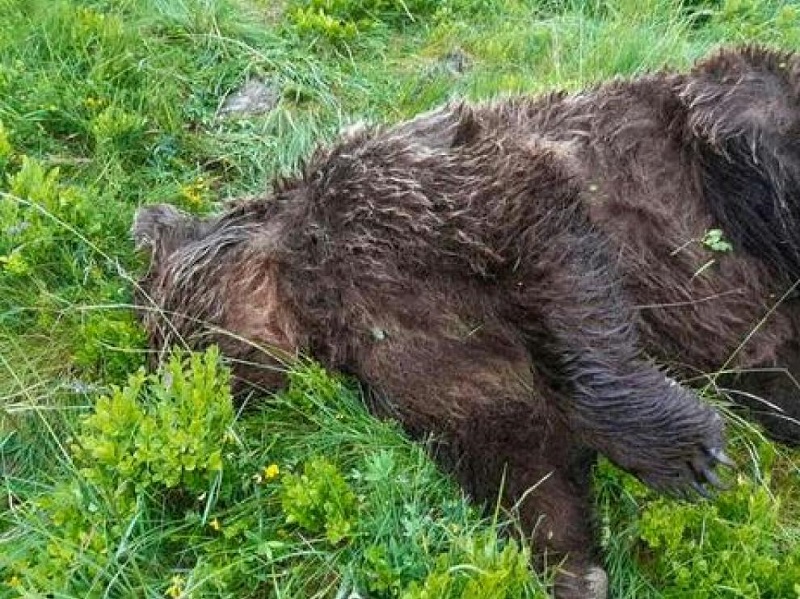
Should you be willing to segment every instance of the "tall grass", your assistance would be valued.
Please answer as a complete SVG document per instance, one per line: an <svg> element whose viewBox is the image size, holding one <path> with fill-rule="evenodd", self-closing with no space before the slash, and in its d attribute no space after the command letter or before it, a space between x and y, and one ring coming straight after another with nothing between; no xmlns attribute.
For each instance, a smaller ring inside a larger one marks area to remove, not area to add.
<svg viewBox="0 0 800 599"><path fill-rule="evenodd" d="M561 88L578 89L609 78L686 65L720 44L758 41L800 48L800 7L775 0L591 0L302 1L228 0L0 0L0 577L0 597L274 596L279 597L542 597L547 582L528 571L529 550L508 513L485 519L395 426L368 417L355 387L306 364L294 371L290 390L245 412L217 412L226 374L214 359L175 358L158 376L128 378L145 362L146 348L130 308L133 274L141 267L126 236L134 208L144 203L169 202L199 213L215 210L229 197L263 192L270 177L291 172L312 149L352 121L397 121L458 95L476 99ZM741 477L719 503L691 505L659 499L606 463L596 475L599 526L615 597L791 597L800 581L800 456L766 442L752 427L734 425ZM276 109L262 115L221 118L218 111L226 95L252 79L265 82L280 93ZM170 382L182 377L191 393L181 396Z"/></svg>

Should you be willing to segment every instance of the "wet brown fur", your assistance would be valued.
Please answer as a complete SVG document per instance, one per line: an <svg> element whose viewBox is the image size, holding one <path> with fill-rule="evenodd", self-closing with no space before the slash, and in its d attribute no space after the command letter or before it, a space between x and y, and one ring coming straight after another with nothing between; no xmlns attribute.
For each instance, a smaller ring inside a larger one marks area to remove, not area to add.
<svg viewBox="0 0 800 599"><path fill-rule="evenodd" d="M181 339L195 348L216 342L233 361L238 378L270 389L280 385L280 359L301 352L357 377L372 391L378 410L399 419L412 434L435 433L442 442L437 454L476 499L494 501L501 489L507 505L516 505L542 551L569 558L558 591L560 597L594 596L581 577L597 561L591 528L588 475L597 451L658 489L681 493L707 481L724 438L720 416L662 371L685 378L722 369L792 367L798 360L795 302L783 297L800 274L800 59L755 47L721 52L687 73L665 73L606 84L583 93L447 106L394 127L358 130L316 153L299 177L277 184L268 195L202 221L163 206L141 210L133 230L138 243L152 248L152 268L142 281L142 305L156 304L169 318L149 309L142 313L154 347ZM797 390L781 372L720 378L723 383L766 396L796 417L800 409ZM736 249L730 253L712 252L699 241L713 227L721 227ZM799 431L774 413L768 417L776 434L797 442Z"/></svg>

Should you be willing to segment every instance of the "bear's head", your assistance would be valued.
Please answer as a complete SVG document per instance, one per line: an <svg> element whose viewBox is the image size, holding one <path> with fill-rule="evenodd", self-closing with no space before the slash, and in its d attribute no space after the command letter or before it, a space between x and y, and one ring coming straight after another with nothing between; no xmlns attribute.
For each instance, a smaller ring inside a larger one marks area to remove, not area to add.
<svg viewBox="0 0 800 599"><path fill-rule="evenodd" d="M137 210L132 229L136 249L149 255L149 268L136 287L137 309L156 359L171 345L199 350L212 344L218 345L232 367L235 391L243 390L242 384L273 390L283 384L286 363L300 348L295 322L281 295L279 265L275 252L271 251L270 231L255 213L234 210L217 217L199 218L168 205L152 205Z"/></svg>

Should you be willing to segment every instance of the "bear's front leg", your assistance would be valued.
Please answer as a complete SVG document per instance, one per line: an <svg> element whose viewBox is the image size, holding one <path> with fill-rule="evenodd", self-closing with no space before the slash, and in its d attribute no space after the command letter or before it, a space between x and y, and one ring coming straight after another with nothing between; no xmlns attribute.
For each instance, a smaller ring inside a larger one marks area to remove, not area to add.
<svg viewBox="0 0 800 599"><path fill-rule="evenodd" d="M564 398L557 406L580 439L656 489L679 494L697 492L707 495L706 484L719 485L714 469L717 464L729 462L724 453L723 421L712 407L700 401L695 394L674 382L640 356L633 317L614 266L614 259L607 251L607 240L588 226L573 223L571 227L551 234L551 243L523 261L525 265L510 283L508 316L523 332L533 360L547 375Z"/></svg>
<svg viewBox="0 0 800 599"><path fill-rule="evenodd" d="M700 401L693 392L681 386L644 361L633 360L622 367L609 366L602 355L587 351L565 368L573 391L569 400L562 407L571 425L584 441L655 489L679 495L687 495L694 491L705 496L709 495L708 486L722 486L713 469L719 464L733 465L724 453L724 426L721 416L708 405Z"/></svg>

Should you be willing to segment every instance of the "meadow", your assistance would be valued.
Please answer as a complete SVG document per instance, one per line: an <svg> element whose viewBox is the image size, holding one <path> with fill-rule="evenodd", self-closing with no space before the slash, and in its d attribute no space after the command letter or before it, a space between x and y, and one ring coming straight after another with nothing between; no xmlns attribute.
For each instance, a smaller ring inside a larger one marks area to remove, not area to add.
<svg viewBox="0 0 800 599"><path fill-rule="evenodd" d="M132 307L134 280L144 267L128 234L134 210L145 203L168 202L199 214L214 212L231 198L263 193L271 178L293 172L313 148L353 121L396 122L455 97L478 99L556 89L575 90L612 77L686 66L720 45L757 42L800 51L800 3L762 0L0 0L0 598L199 597L498 599L546 597L550 575L538 576L529 569L530 549L512 516L493 506L481 512L396 425L369 417L356 384L305 360L290 368L288 389L241 412L231 406L226 369L216 352L162 356L159 368L146 369L148 353ZM595 485L602 545L615 599L800 598L800 453L767 441L756 427L729 413L732 453L740 467L715 501L685 502L659 497L605 461L596 468ZM265 84L273 104L260 114L224 114L224 100L249 80ZM707 398L727 411L724 398L709 392Z"/></svg>

